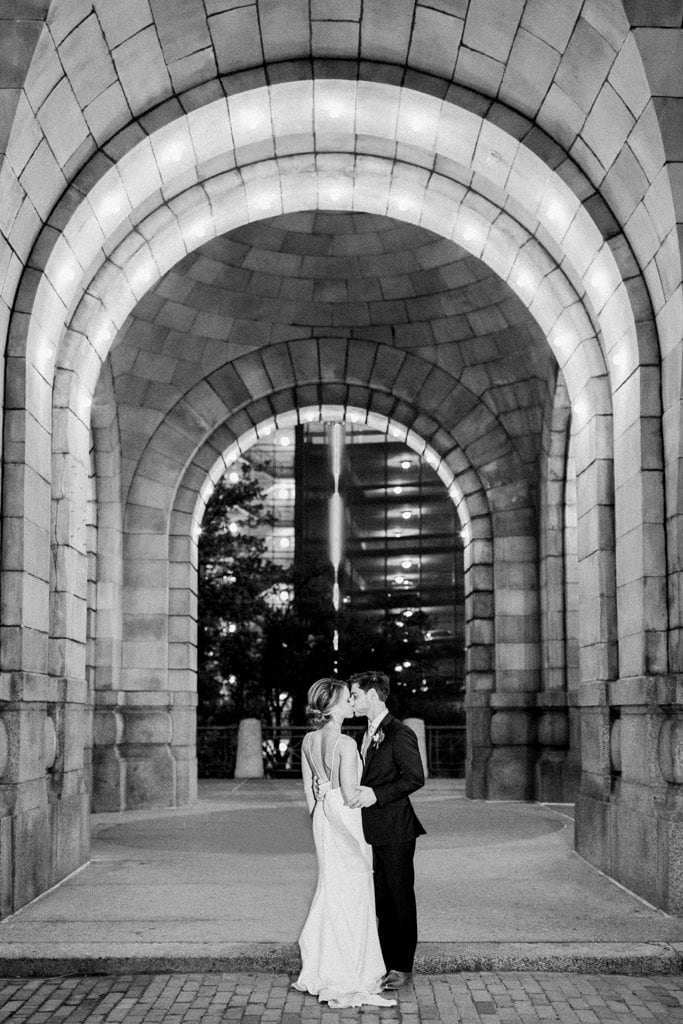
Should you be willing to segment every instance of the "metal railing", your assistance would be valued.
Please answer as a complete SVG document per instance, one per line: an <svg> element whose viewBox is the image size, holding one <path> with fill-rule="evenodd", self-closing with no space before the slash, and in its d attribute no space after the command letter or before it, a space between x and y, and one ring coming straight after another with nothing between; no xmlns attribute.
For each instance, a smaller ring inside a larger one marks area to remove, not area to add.
<svg viewBox="0 0 683 1024"><path fill-rule="evenodd" d="M453 726L449 725L426 725L427 762L429 773L431 777L465 778L466 748L466 725Z"/></svg>
<svg viewBox="0 0 683 1024"><path fill-rule="evenodd" d="M303 738L310 729L305 726L295 726L279 727L263 726L262 741L264 764L264 775L269 778L297 778L301 776L301 749Z"/></svg>
<svg viewBox="0 0 683 1024"><path fill-rule="evenodd" d="M305 726L286 726L276 727L263 725L263 744L264 773L267 778L299 778L301 774L301 746L304 735L310 730ZM197 753L200 778L232 778L234 774L237 749L237 725L223 726L205 726L197 728ZM435 777L460 778L465 776L465 752L466 730L464 725L452 726L441 726L426 725L427 764L430 776ZM352 734L362 731L362 726L344 730Z"/></svg>
<svg viewBox="0 0 683 1024"><path fill-rule="evenodd" d="M230 778L234 777L237 748L238 724L226 726L203 726L197 728L197 749L198 771L199 778Z"/></svg>

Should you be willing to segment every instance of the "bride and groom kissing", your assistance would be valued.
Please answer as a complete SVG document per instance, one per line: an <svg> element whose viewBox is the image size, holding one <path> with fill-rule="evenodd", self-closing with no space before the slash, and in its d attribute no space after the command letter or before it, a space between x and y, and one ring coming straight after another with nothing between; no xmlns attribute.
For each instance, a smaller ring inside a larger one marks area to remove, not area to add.
<svg viewBox="0 0 683 1024"><path fill-rule="evenodd" d="M306 734L302 746L302 771L305 799L311 817L318 869L317 885L299 941L303 969L293 987L315 995L332 1007L372 1005L395 1006L391 993L411 982L417 935L413 861L417 837L425 832L410 803L409 795L424 785L424 774L415 732L389 713L386 704L390 691L389 678L382 672L366 672L351 676L348 685L341 680L320 679L308 691L308 713L315 730ZM353 716L365 716L369 724L359 749L351 736L342 734L342 723Z"/></svg>

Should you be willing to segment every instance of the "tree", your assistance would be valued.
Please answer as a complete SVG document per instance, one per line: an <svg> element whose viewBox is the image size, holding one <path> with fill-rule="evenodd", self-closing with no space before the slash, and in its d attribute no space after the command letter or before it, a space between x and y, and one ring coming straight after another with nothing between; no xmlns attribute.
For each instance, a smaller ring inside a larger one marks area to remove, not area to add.
<svg viewBox="0 0 683 1024"><path fill-rule="evenodd" d="M392 677L392 710L401 717L412 714L432 722L450 721L462 711L462 691L452 672L452 643L430 644L424 640L431 624L423 612L358 617L343 607L337 616L332 605L332 570L329 562L298 557L288 570L267 559L265 535L276 519L266 510L263 489L247 464L239 481L220 480L207 506L199 540L198 715L200 724L225 724L251 715L273 724L303 724L307 690L320 677L337 675L343 678L369 668L380 668ZM339 649L334 651L333 634L338 629ZM446 668L444 676L439 670L440 659Z"/></svg>
<svg viewBox="0 0 683 1024"><path fill-rule="evenodd" d="M304 724L307 690L319 678L333 675L335 657L333 648L334 610L331 599L332 587L332 572L330 564L313 561L296 561L287 574L292 599L286 607L270 610L264 622L262 667L264 686L270 693L270 704L275 722L279 722L282 709L287 706L289 720L293 724Z"/></svg>
<svg viewBox="0 0 683 1024"><path fill-rule="evenodd" d="M415 611L406 616L361 616L345 613L340 616L339 627L340 642L339 661L339 672L345 679L354 673L371 669L383 670L390 678L392 687L390 701L392 712L401 718L412 716L423 718L431 724L449 724L463 715L463 694L460 686L453 676L452 639L439 644L433 644L425 640L431 625L429 617L423 611ZM447 675L441 674L439 661L448 668Z"/></svg>
<svg viewBox="0 0 683 1024"><path fill-rule="evenodd" d="M284 577L283 570L265 556L266 543L262 535L263 528L273 525L274 517L265 508L263 489L246 464L240 479L234 483L225 478L218 483L207 505L199 539L198 634L198 715L200 722L227 722L251 715L259 717L265 712L267 703L262 685L261 666L264 623L269 615L268 594Z"/></svg>

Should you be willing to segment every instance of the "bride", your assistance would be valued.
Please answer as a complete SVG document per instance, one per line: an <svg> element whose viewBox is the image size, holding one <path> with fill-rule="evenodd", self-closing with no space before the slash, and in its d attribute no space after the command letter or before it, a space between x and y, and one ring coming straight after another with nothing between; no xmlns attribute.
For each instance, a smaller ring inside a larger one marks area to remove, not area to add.
<svg viewBox="0 0 683 1024"><path fill-rule="evenodd" d="M385 967L380 948L376 923L371 849L364 839L360 811L345 806L359 785L360 759L354 739L341 733L342 721L354 715L348 687L340 681L320 679L308 691L308 714L316 730L305 735L302 746L302 770L305 796L312 823L318 868L317 886L299 940L303 968L293 987L314 995L334 1008L366 1005L393 1006L396 1001L379 996ZM317 801L313 789L314 777L319 780Z"/></svg>

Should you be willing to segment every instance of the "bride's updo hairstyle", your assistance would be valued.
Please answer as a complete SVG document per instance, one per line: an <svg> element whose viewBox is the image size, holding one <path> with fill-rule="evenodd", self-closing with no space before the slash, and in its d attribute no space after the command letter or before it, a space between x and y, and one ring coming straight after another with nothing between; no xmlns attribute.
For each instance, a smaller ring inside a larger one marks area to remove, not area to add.
<svg viewBox="0 0 683 1024"><path fill-rule="evenodd" d="M332 709L337 705L342 698L346 684L342 681L324 678L315 682L310 688L307 695L307 706L306 711L311 724L316 728L320 728L329 721Z"/></svg>

